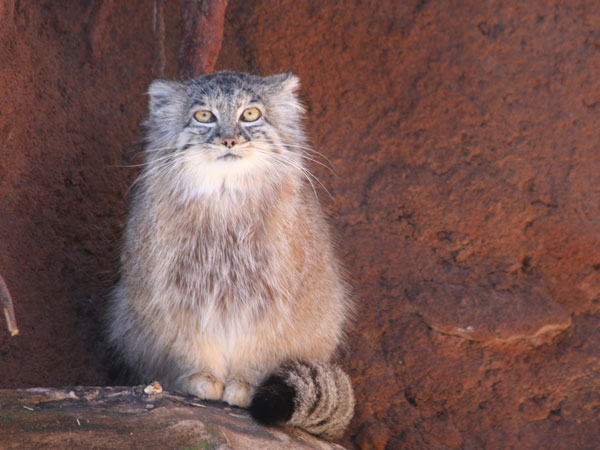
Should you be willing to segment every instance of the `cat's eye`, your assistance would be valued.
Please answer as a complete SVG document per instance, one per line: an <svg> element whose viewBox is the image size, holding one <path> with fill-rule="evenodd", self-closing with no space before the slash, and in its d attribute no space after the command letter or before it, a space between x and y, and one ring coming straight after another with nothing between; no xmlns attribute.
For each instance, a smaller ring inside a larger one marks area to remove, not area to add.
<svg viewBox="0 0 600 450"><path fill-rule="evenodd" d="M205 110L200 110L195 112L193 116L195 120L201 123L208 123L215 122L216 119L214 115L211 111Z"/></svg>
<svg viewBox="0 0 600 450"><path fill-rule="evenodd" d="M255 107L252 107L245 109L242 113L241 117L240 117L242 121L247 122L254 122L258 120L261 116L262 114L260 110Z"/></svg>

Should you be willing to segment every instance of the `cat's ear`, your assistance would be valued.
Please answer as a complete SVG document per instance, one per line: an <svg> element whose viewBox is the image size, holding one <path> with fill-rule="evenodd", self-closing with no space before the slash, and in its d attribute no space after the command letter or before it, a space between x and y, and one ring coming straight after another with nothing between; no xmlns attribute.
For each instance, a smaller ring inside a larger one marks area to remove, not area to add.
<svg viewBox="0 0 600 450"><path fill-rule="evenodd" d="M269 76L267 79L269 83L279 88L281 92L282 92L294 95L296 94L300 86L300 80L296 75L291 72L287 72L281 74Z"/></svg>
<svg viewBox="0 0 600 450"><path fill-rule="evenodd" d="M305 109L297 93L300 83L298 77L290 72L274 75L265 78L268 84L267 106L267 110L269 117L276 125L285 142L292 143L296 145L301 144L305 141L304 134L302 128L302 120Z"/></svg>
<svg viewBox="0 0 600 450"><path fill-rule="evenodd" d="M180 83L158 79L151 83L148 91L149 99L149 107L150 117L163 117L173 115L178 108L183 87Z"/></svg>

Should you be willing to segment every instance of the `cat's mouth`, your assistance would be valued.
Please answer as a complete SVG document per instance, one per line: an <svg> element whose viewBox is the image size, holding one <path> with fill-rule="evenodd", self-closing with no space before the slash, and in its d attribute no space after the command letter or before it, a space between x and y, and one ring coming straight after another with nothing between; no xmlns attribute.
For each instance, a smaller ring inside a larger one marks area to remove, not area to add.
<svg viewBox="0 0 600 450"><path fill-rule="evenodd" d="M236 154L231 153L227 153L217 158L220 160L230 160L241 159L241 156Z"/></svg>

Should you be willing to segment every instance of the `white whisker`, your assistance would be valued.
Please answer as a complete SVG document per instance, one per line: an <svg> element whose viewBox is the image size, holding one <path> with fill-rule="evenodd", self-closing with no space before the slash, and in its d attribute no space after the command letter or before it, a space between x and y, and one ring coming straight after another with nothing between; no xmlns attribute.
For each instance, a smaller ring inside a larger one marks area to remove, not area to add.
<svg viewBox="0 0 600 450"><path fill-rule="evenodd" d="M298 149L312 153L323 158L329 165L322 163L315 159L311 159L306 155L302 155L301 151L295 154L297 154L325 167L333 173L336 177L338 176L333 167L333 164L329 158L322 153L310 147L297 144L289 144L280 142L276 144L271 143L267 141L258 139L259 140L252 140L251 143L253 142L266 144L283 147L287 149Z"/></svg>
<svg viewBox="0 0 600 450"><path fill-rule="evenodd" d="M318 178L307 169L303 165L294 163L290 159L283 155L267 151L262 149L258 149L260 153L276 161L294 168L301 172L303 175L309 182L317 199L318 197L315 186L311 178L317 182L324 190L333 201L335 201L334 197Z"/></svg>
<svg viewBox="0 0 600 450"><path fill-rule="evenodd" d="M152 160L137 164L123 165L112 165L108 167L127 168L133 168L150 166L161 162L170 158L172 158L172 154L168 154L166 155L162 155L164 156Z"/></svg>

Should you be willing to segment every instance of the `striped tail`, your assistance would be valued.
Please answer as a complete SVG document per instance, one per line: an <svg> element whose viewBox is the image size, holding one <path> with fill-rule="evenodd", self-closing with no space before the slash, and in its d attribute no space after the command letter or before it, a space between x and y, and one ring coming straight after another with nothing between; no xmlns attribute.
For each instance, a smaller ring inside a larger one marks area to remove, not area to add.
<svg viewBox="0 0 600 450"><path fill-rule="evenodd" d="M349 377L339 367L321 363L311 364L295 362L283 366L269 377L257 388L248 410L256 421L265 425L285 425L301 428L312 434L328 440L336 440L342 436L353 415L355 401Z"/></svg>

